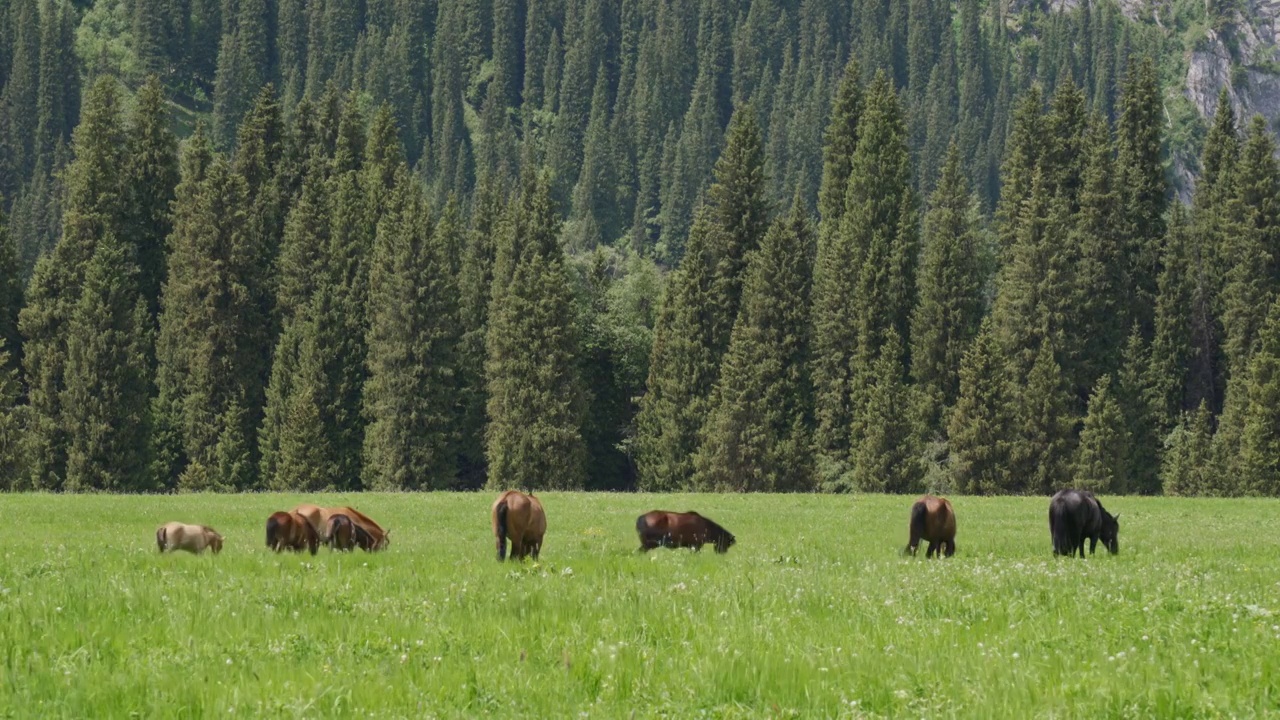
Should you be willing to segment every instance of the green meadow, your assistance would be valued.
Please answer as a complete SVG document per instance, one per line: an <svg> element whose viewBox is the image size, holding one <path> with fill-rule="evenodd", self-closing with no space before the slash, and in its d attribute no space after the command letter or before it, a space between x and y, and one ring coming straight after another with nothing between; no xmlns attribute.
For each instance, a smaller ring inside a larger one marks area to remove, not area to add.
<svg viewBox="0 0 1280 720"><path fill-rule="evenodd" d="M942 561L904 558L909 496L546 494L548 532L540 563L497 563L488 515L492 494L78 496L0 495L0 716L42 718L423 717L898 717L1051 718L1280 716L1280 542L1277 501L1104 498L1108 510L1121 515L1120 554L1070 560L1051 557L1046 498L953 498L959 525L957 556ZM324 504L351 503L392 529L392 547L381 553L272 554L265 546L264 518L305 499ZM639 555L633 520L653 508L700 511L735 532L739 543L726 555L662 549ZM173 519L212 525L227 538L222 555L157 554L153 530Z"/></svg>

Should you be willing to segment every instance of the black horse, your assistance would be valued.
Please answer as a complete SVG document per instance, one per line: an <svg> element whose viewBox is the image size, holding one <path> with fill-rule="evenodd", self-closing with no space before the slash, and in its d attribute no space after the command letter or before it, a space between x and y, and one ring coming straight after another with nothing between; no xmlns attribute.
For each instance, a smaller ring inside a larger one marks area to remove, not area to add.
<svg viewBox="0 0 1280 720"><path fill-rule="evenodd" d="M1105 510L1092 492L1068 489L1060 491L1052 497L1049 510L1049 523L1055 555L1074 556L1078 550L1081 558L1085 556L1084 549L1085 539L1090 540L1089 552L1093 555L1099 538L1112 555L1118 554L1118 515L1113 516Z"/></svg>

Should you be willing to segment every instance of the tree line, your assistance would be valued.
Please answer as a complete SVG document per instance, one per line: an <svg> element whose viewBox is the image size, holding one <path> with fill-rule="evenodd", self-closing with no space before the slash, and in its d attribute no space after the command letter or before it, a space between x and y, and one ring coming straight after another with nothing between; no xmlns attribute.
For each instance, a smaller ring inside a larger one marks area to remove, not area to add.
<svg viewBox="0 0 1280 720"><path fill-rule="evenodd" d="M1071 483L1101 491L1224 495L1280 492L1272 369L1280 352L1275 263L1280 192L1272 135L1261 118L1240 124L1224 98L1203 143L1201 178L1189 209L1171 200L1165 103L1156 63L1139 51L1144 33L1105 4L1028 18L1034 38L1010 32L1008 19L974 4L744 2L737 15L724 3L497 2L487 10L468 3L221 4L222 42L211 65L196 44L145 45L146 32L172 38L174 16L195 23L200 2L146 16L170 19L157 31L135 17L128 54L67 62L86 65L84 98L68 79L60 117L74 106L78 123L46 121L44 97L62 83L40 63L11 63L0 94L0 130L8 149L28 137L14 111L29 95L30 152L4 154L12 213L1 225L0 483L10 489L84 490L411 489L498 487L676 490L1045 493ZM179 142L174 101L195 94L213 67L211 113ZM1 45L9 58L31 54L17 39L21 1L9 4ZM61 29L74 11L48 1L26 19ZM399 51L421 76L379 65ZM383 26L456 45L378 35ZM131 72L154 72L131 93ZM421 87L378 86L378 77Z"/></svg>

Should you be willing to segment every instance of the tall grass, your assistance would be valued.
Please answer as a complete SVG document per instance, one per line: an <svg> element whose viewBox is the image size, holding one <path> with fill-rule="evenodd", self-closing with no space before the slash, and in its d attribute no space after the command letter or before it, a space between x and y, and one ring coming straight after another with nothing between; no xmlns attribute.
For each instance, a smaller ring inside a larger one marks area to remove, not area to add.
<svg viewBox="0 0 1280 720"><path fill-rule="evenodd" d="M1052 558L1045 498L952 498L959 520L958 555L942 562L901 557L911 497L666 495L546 494L549 529L540 564L498 564L489 527L487 494L375 494L304 498L326 504L351 503L392 529L392 546L381 554L275 555L265 548L266 515L305 499L278 495L124 497L0 496L0 716L27 717L700 717L1199 717L1276 715L1280 710L1280 545L1276 501L1103 498L1109 510L1121 514L1121 554L1072 560ZM735 532L739 542L727 555L664 550L638 555L634 517L653 508L700 511ZM153 530L172 519L212 525L227 538L221 556L158 555Z"/></svg>

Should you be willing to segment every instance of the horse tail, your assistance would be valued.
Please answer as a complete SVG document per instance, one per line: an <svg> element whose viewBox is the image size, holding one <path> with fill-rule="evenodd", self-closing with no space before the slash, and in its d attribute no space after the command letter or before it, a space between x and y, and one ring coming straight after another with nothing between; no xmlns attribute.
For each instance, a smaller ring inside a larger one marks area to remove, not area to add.
<svg viewBox="0 0 1280 720"><path fill-rule="evenodd" d="M1075 539L1069 525L1075 524L1069 521L1064 508L1055 505L1050 507L1050 526L1053 545L1055 555L1074 555L1075 547Z"/></svg>
<svg viewBox="0 0 1280 720"><path fill-rule="evenodd" d="M499 561L505 560L506 554L506 542L509 534L508 523L508 505L505 499L497 504L494 511L494 531L496 536L497 550L497 556Z"/></svg>
<svg viewBox="0 0 1280 720"><path fill-rule="evenodd" d="M166 542L167 528L163 526L156 531L156 538L159 551L164 553Z"/></svg>
<svg viewBox="0 0 1280 720"><path fill-rule="evenodd" d="M302 519L301 523L309 552L313 557L317 553L320 542L319 535L309 521Z"/></svg>
<svg viewBox="0 0 1280 720"><path fill-rule="evenodd" d="M279 532L279 522L276 516L272 515L268 520L266 524L266 546L269 548L274 548L274 543L273 541Z"/></svg>
<svg viewBox="0 0 1280 720"><path fill-rule="evenodd" d="M928 509L926 503L919 501L912 505L909 524L909 543L906 549L906 553L911 553L913 549L918 545L920 538L924 536L927 531Z"/></svg>

